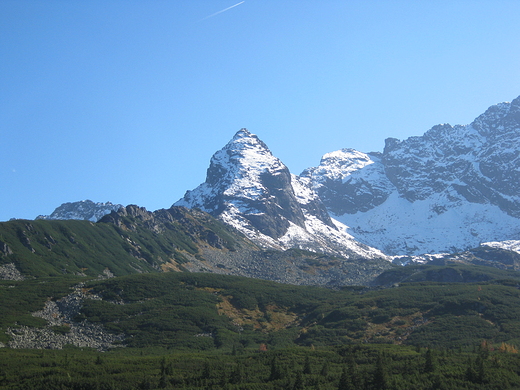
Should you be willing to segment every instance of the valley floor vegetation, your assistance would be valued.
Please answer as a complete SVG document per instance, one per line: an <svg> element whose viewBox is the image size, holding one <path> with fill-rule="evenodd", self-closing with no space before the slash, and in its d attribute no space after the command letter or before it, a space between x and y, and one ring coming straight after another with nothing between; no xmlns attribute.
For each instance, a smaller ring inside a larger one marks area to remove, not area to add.
<svg viewBox="0 0 520 390"><path fill-rule="evenodd" d="M119 349L104 353L76 348L60 350L0 350L0 389L56 390L61 389L87 390L172 389L224 389L282 389L286 390L315 389L327 390L366 389L382 390L387 389L520 389L520 356L504 344L495 348L485 342L473 348L449 349L435 349L390 345L355 345L336 347L297 347L274 350L267 350L262 346L256 350L199 352L174 352L161 349Z"/></svg>

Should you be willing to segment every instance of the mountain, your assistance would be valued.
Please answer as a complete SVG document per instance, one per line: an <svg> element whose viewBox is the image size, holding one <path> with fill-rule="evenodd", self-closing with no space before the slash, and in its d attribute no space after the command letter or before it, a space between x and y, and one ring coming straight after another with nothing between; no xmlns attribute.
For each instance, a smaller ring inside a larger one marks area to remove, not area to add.
<svg viewBox="0 0 520 390"><path fill-rule="evenodd" d="M511 102L501 103L491 107L468 125L437 125L422 135L402 140L388 138L383 152L365 153L351 149L343 149L323 155L319 166L307 169L298 176L291 174L287 168L256 135L243 128L220 150L211 158L205 182L189 192L173 205L203 210L239 231L263 249L286 250L296 248L347 258L387 258L392 256L416 258L424 254L447 253L460 253L486 242L514 241L520 239L520 97ZM120 205L84 201L64 204L43 219L86 219L95 221L112 210L120 209ZM409 260L397 260L405 264Z"/></svg>
<svg viewBox="0 0 520 390"><path fill-rule="evenodd" d="M96 222L104 216L112 211L116 211L124 206L123 205L107 202L103 203L99 202L95 203L90 200L83 200L83 201L64 203L58 207L49 215L40 215L35 219L56 220L66 220L70 219L81 220L88 220L94 222Z"/></svg>
<svg viewBox="0 0 520 390"><path fill-rule="evenodd" d="M358 242L346 232L347 227L330 217L324 205L316 193L310 187L308 180L291 174L288 169L268 148L258 137L245 129L240 129L228 144L212 156L207 173L206 181L192 191L187 191L184 197L173 205L200 209L207 212L234 227L262 247L283 250L296 247L302 249L338 255L346 257L385 258L383 253Z"/></svg>
<svg viewBox="0 0 520 390"><path fill-rule="evenodd" d="M424 134L401 141L389 137L382 153L364 153L350 149L344 149L324 155L319 166L305 170L299 177L309 181L311 189L318 195L332 217L349 226L348 232L356 239L389 255L417 255L426 253L455 252L478 246L481 242L515 240L520 237L520 97L510 102L492 106L470 124L465 126L444 124L435 126Z"/></svg>
<svg viewBox="0 0 520 390"><path fill-rule="evenodd" d="M21 280L26 278L76 275L90 277L111 275L120 276L134 273L181 272L203 272L228 275L238 275L292 284L337 286L366 284L392 266L387 260L377 259L361 261L357 258L347 259L294 249L283 251L262 249L234 228L220 221L203 211L176 206L151 212L141 207L129 205L107 215L97 222L70 220L16 220L0 223L0 280Z"/></svg>

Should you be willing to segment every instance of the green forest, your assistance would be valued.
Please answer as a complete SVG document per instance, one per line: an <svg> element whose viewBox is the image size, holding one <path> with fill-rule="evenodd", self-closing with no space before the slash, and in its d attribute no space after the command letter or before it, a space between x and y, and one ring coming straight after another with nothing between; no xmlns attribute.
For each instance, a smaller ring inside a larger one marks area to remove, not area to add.
<svg viewBox="0 0 520 390"><path fill-rule="evenodd" d="M18 281L0 281L0 341L6 346L0 349L0 389L356 389L520 389L520 362L517 347L520 343L520 292L518 280L514 277L489 280L479 283L405 282L389 288L354 286L333 289L318 287L288 285L242 277L199 273L156 273L130 275L101 280L77 276L42 277ZM124 335L124 341L103 350L69 345L62 349L10 349L7 329L50 328L57 334L67 334L73 324L50 327L44 319L30 315L50 301L58 303L80 285L86 297L72 322L101 325L107 332ZM476 267L450 266L452 272L481 272ZM446 272L446 267L428 266L419 272Z"/></svg>
<svg viewBox="0 0 520 390"><path fill-rule="evenodd" d="M256 349L199 352L165 350L160 348L144 349L119 349L105 353L74 348L59 350L0 350L0 389L29 389L33 390L56 389L241 389L341 389L520 389L520 361L515 349L505 343L496 349L483 341L479 346L454 349L438 348L424 348L408 346L359 344L333 347L294 347L270 350L263 345Z"/></svg>

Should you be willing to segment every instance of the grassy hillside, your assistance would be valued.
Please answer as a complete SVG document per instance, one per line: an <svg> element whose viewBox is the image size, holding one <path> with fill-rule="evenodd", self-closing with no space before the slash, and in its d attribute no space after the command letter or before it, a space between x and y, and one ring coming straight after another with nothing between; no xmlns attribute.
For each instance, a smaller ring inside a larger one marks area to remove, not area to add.
<svg viewBox="0 0 520 390"><path fill-rule="evenodd" d="M115 227L107 224L96 224L86 221L52 221L38 220L34 221L16 220L0 224L0 240L8 246L11 253L4 253L0 258L0 262L7 263L14 263L23 275L42 277L69 274L96 276L102 274L107 267L115 275L124 275L138 271L145 272L150 272L154 270L152 262L132 256L130 250L131 244L122 239Z"/></svg>
<svg viewBox="0 0 520 390"><path fill-rule="evenodd" d="M57 334L69 333L74 323L101 326L108 332L125 335L124 342L103 353L82 347L67 347L62 350L36 350L0 348L0 389L148 389L171 388L200 389L342 389L496 389L520 387L518 346L520 342L520 292L517 279L504 277L507 273L497 270L496 279L474 283L418 282L402 283L391 288L346 287L342 289L288 285L242 277L199 273L158 273L134 274L102 280L73 275L0 282L0 342L10 345L6 329L50 329ZM45 320L31 315L50 301L66 311L70 310L61 299L77 289L79 283L85 298L72 323L49 326ZM417 268L415 274L463 274L480 271L468 266L444 267L429 266Z"/></svg>
<svg viewBox="0 0 520 390"><path fill-rule="evenodd" d="M8 327L24 325L42 327L47 323L42 319L33 317L31 313L41 309L48 300L56 301L74 291L72 287L86 281L81 310L74 314L76 323L86 322L103 326L106 330L115 334L126 334L124 345L141 348L146 346L193 350L222 350L229 351L263 343L274 349L293 345L310 346L344 345L354 343L387 343L449 348L479 344L483 339L493 343L508 343L520 345L520 293L517 280L504 278L475 283L452 283L424 282L404 283L392 288L346 287L342 289L288 285L241 277L201 273L150 273L130 275L97 281L74 275L16 281L0 281L0 342L8 343L9 338L5 333ZM446 273L450 267L428 266L428 272ZM452 268L452 272L470 271L473 267L460 266Z"/></svg>
<svg viewBox="0 0 520 390"><path fill-rule="evenodd" d="M138 210L134 215L126 212L111 219L107 215L107 222L94 223L87 221L68 220L64 221L48 220L17 220L0 223L0 265L14 263L17 269L25 276L45 277L66 274L97 276L102 274L108 270L116 276L147 272L156 272L165 269L182 270L189 257L202 258L202 246L225 251L233 250L236 243L245 240L205 213L199 213L178 209L170 211L162 210L156 215L135 207L128 210Z"/></svg>

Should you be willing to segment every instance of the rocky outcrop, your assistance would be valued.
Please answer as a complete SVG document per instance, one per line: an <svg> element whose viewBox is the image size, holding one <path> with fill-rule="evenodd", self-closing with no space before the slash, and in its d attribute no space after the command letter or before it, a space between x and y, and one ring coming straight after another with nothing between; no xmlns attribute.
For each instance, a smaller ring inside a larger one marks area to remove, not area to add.
<svg viewBox="0 0 520 390"><path fill-rule="evenodd" d="M214 225L215 219L208 214L198 210L190 210L181 206L173 206L169 209L162 209L152 212L146 210L145 208L134 205L130 205L120 209L116 212L114 211L102 218L99 222L113 224L124 230L133 231L145 229L153 232L159 235L172 234L187 236L196 245L209 246L218 249L226 248L231 249L233 245L232 241L239 241L244 238L232 229L222 229L225 225L218 227ZM232 240L230 236L235 236ZM218 234L215 230L219 230Z"/></svg>
<svg viewBox="0 0 520 390"><path fill-rule="evenodd" d="M8 328L6 333L11 339L7 345L11 348L50 349L61 349L68 345L92 348L103 351L112 348L122 346L125 336L121 334L117 335L106 331L101 325L93 324L86 321L78 322L73 319L78 315L84 299L101 299L100 297L90 294L81 285L76 287L74 292L57 301L48 300L43 310L33 313L33 316L45 319L48 324L42 328L22 326Z"/></svg>
<svg viewBox="0 0 520 390"><path fill-rule="evenodd" d="M7 280L20 281L25 279L23 275L21 273L16 267L14 263L8 263L10 264L5 264L0 266L0 280Z"/></svg>
<svg viewBox="0 0 520 390"><path fill-rule="evenodd" d="M9 246L4 242L0 241L0 255L6 256L9 255L13 254L13 252Z"/></svg>

